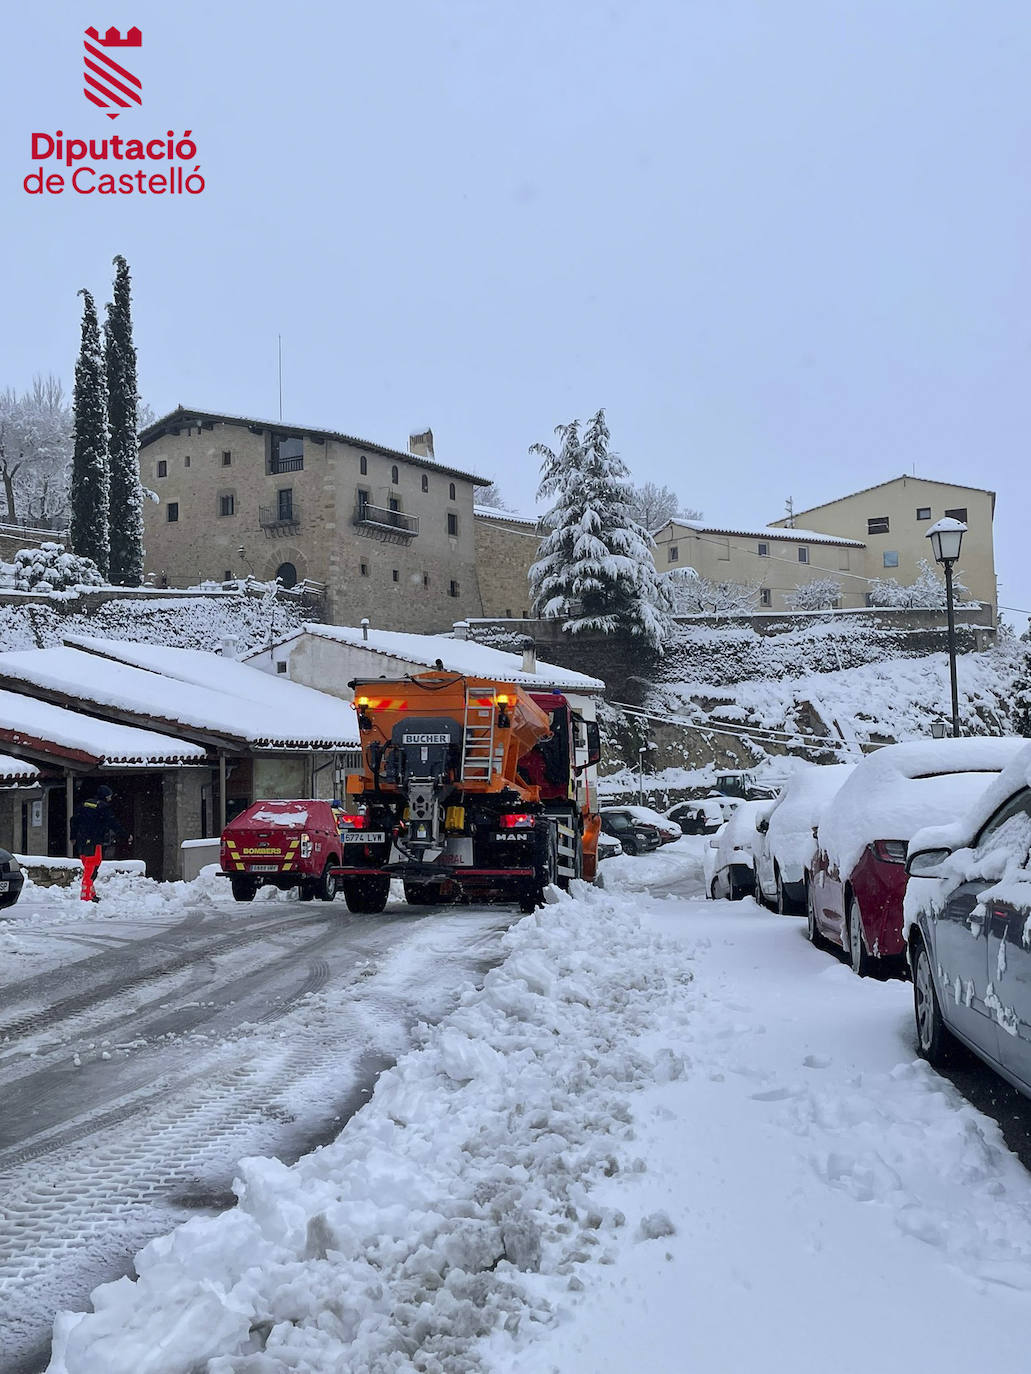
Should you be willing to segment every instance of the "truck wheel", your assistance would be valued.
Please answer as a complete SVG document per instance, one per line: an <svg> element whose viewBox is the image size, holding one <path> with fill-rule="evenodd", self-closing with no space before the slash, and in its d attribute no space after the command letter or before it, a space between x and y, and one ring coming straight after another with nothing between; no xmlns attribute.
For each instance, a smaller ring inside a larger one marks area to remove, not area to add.
<svg viewBox="0 0 1031 1374"><path fill-rule="evenodd" d="M314 898L316 894L316 884L314 880L304 878L298 886L298 900L302 902L311 902Z"/></svg>
<svg viewBox="0 0 1031 1374"><path fill-rule="evenodd" d="M331 855L324 868L321 876L313 886L313 894L326 903L334 900L338 891L338 880L336 875L332 870L338 861Z"/></svg>
<svg viewBox="0 0 1031 1374"><path fill-rule="evenodd" d="M254 899L258 886L257 880L247 876L232 876L230 880L232 895L237 902L249 902Z"/></svg>
<svg viewBox="0 0 1031 1374"><path fill-rule="evenodd" d="M344 879L342 884L345 901L350 912L363 914L372 914L382 912L388 900L390 882L389 877L378 875L366 877Z"/></svg>

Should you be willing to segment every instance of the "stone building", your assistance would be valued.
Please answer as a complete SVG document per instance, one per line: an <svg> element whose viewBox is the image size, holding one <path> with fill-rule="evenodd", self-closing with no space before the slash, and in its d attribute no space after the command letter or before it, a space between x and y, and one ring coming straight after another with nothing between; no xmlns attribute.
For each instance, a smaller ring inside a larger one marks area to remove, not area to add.
<svg viewBox="0 0 1031 1374"><path fill-rule="evenodd" d="M537 520L495 508L477 504L474 509L475 547L482 616L507 619L526 618L530 609L529 570L536 557L540 539Z"/></svg>
<svg viewBox="0 0 1031 1374"><path fill-rule="evenodd" d="M145 504L146 565L160 585L185 586L251 574L264 581L279 576L287 587L306 580L325 585L327 619L354 622L365 616L400 629L438 630L479 611L472 491L489 480L434 461L431 432L412 437L409 453L340 433L179 407L144 430L140 437L141 480L159 499Z"/></svg>

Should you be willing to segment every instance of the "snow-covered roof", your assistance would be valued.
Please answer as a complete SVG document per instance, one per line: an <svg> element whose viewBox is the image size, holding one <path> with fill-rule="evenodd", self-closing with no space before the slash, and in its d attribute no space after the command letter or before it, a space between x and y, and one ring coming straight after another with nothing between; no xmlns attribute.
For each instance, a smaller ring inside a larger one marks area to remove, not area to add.
<svg viewBox="0 0 1031 1374"><path fill-rule="evenodd" d="M23 759L0 753L0 785L27 785L39 777L39 769L33 764Z"/></svg>
<svg viewBox="0 0 1031 1374"><path fill-rule="evenodd" d="M471 641L451 638L444 635L426 635L369 628L366 639L362 628L309 623L279 643L288 643L305 633L431 669L438 659L446 671L500 680L538 688L595 692L604 691L603 680L538 660L535 673L523 672L521 655Z"/></svg>
<svg viewBox="0 0 1031 1374"><path fill-rule="evenodd" d="M37 755L66 756L95 766L138 765L171 765L202 762L207 754L202 746L156 732L127 725L100 720L89 715L12 691L0 690L0 743L20 746Z"/></svg>
<svg viewBox="0 0 1031 1374"><path fill-rule="evenodd" d="M335 750L354 747L359 741L354 711L340 700L299 684L284 682L212 653L161 646L83 639L83 647L62 646L0 654L0 685L64 701L84 702L86 709L127 716L135 723L154 724L258 748Z"/></svg>
<svg viewBox="0 0 1031 1374"><path fill-rule="evenodd" d="M667 524L703 534L725 535L761 539L784 540L789 542L823 544L862 548L866 545L861 541L816 532L795 527L790 528L737 526L726 524L713 524L700 521L675 518Z"/></svg>
<svg viewBox="0 0 1031 1374"><path fill-rule="evenodd" d="M877 839L909 840L919 830L929 825L939 825L964 815L1000 772L1028 745L1020 738L971 737L913 741L887 746L864 759L840 789L820 823L819 843L843 877L851 872L866 846Z"/></svg>
<svg viewBox="0 0 1031 1374"><path fill-rule="evenodd" d="M478 503L474 503L474 515L478 517L501 520L524 525L536 532L538 524L537 518L523 515L507 510Z"/></svg>
<svg viewBox="0 0 1031 1374"><path fill-rule="evenodd" d="M140 447L146 447L167 432L187 423L218 423L260 427L281 435L301 437L308 435L326 438L401 460L410 465L437 470L444 474L469 481L478 486L490 485L490 479L439 463L434 459L397 449L341 432L314 426L300 426L279 421L203 410L180 405L173 411L157 419L139 433Z"/></svg>

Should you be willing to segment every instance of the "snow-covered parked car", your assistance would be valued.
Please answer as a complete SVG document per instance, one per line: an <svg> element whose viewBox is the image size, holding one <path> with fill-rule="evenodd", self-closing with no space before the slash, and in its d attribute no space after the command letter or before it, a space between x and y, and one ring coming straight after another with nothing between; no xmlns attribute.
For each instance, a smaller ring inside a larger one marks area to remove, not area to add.
<svg viewBox="0 0 1031 1374"><path fill-rule="evenodd" d="M807 764L791 777L782 789L767 818L760 826L760 839L756 857L757 894L767 905L781 913L806 913L806 887L816 846L814 831L828 805L856 766L849 764L814 765Z"/></svg>
<svg viewBox="0 0 1031 1374"><path fill-rule="evenodd" d="M683 832L681 826L670 817L643 805L629 804L621 808L638 821L655 827L658 832L662 844L670 843L682 838Z"/></svg>
<svg viewBox="0 0 1031 1374"><path fill-rule="evenodd" d="M958 822L919 831L912 839L907 864L910 876L904 907L908 958L914 983L914 1010L919 1054L938 1067L947 1061L953 1038L960 1041L1025 1094L1031 1094L1031 774L1031 745L1026 745Z"/></svg>
<svg viewBox="0 0 1031 1374"><path fill-rule="evenodd" d="M908 841L919 829L961 817L1026 743L1020 739L973 737L915 741L886 746L863 760L833 798L820 824L808 891L809 935L814 944L833 943L848 953L854 971L862 977L879 969L900 972L905 968L902 907L907 878L906 863Z"/></svg>
<svg viewBox="0 0 1031 1374"><path fill-rule="evenodd" d="M734 902L755 893L755 852L760 836L757 826L768 814L772 803L768 801L742 802L725 825L708 843L715 854L715 861L707 872L709 896L714 900L725 897Z"/></svg>
<svg viewBox="0 0 1031 1374"><path fill-rule="evenodd" d="M714 834L729 817L740 803L735 799L714 795L702 799L679 803L666 811L666 817L680 826L683 834Z"/></svg>
<svg viewBox="0 0 1031 1374"><path fill-rule="evenodd" d="M24 874L14 854L5 849L0 848L0 910L15 904L21 894L24 884Z"/></svg>
<svg viewBox="0 0 1031 1374"><path fill-rule="evenodd" d="M601 829L603 834L609 835L621 841L624 854L633 855L650 852L658 848L662 842L656 827L650 823L641 820L631 814L631 807L602 807L600 811Z"/></svg>
<svg viewBox="0 0 1031 1374"><path fill-rule="evenodd" d="M597 849L597 862L620 856L624 853L623 845L619 839L602 831L598 836Z"/></svg>

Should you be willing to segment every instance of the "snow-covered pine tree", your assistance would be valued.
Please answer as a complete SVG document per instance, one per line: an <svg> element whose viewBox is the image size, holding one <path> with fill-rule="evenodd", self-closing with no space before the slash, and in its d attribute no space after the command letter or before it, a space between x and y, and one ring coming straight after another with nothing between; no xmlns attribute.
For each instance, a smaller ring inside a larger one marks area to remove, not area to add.
<svg viewBox="0 0 1031 1374"><path fill-rule="evenodd" d="M1031 642L1024 647L1021 661L1014 684L1013 707L1013 728L1018 735L1031 739Z"/></svg>
<svg viewBox="0 0 1031 1374"><path fill-rule="evenodd" d="M131 309L131 279L125 258L118 254L113 261L116 269L113 302L107 305L105 327L105 354L110 482L110 581L118 585L137 586L142 583L144 563L143 532L143 496L139 470L137 430L138 393L135 349L133 343Z"/></svg>
<svg viewBox="0 0 1031 1374"><path fill-rule="evenodd" d="M82 289L83 313L80 351L75 371L74 398L74 437L70 494L71 514L69 542L74 553L92 560L106 578L109 566L109 484L106 395L99 328L94 301L90 292Z"/></svg>
<svg viewBox="0 0 1031 1374"><path fill-rule="evenodd" d="M530 573L530 586L536 613L545 618L563 618L565 630L573 634L591 630L629 635L658 650L670 628L670 593L658 576L651 553L652 538L629 514L634 492L629 471L622 459L608 448L610 437L602 409L590 419L582 436L576 420L555 430L561 441L558 452L539 444L530 450L542 458L539 498L552 498L553 505L542 521L543 538Z"/></svg>

